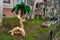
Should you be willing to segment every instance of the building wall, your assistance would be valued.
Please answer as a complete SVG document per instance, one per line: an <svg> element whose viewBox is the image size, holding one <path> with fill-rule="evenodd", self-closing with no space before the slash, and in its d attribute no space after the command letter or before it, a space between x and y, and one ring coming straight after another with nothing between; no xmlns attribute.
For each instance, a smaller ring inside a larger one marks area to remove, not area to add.
<svg viewBox="0 0 60 40"><path fill-rule="evenodd" d="M36 0L36 2L43 2L43 0Z"/></svg>
<svg viewBox="0 0 60 40"><path fill-rule="evenodd" d="M15 12L11 12L12 9L10 8L4 8L3 11L3 15L6 15L4 16L8 18L15 17L16 17L16 13Z"/></svg>
<svg viewBox="0 0 60 40"><path fill-rule="evenodd" d="M33 11L34 10L36 9L36 3L39 3L45 1L43 0L35 0L34 7Z"/></svg>
<svg viewBox="0 0 60 40"><path fill-rule="evenodd" d="M19 2L19 0L17 1L17 0L10 0L11 3L3 3L3 6L4 8L13 8L17 4L17 2ZM20 0L21 1L21 0ZM23 0L24 1L24 0Z"/></svg>
<svg viewBox="0 0 60 40"><path fill-rule="evenodd" d="M12 7L16 4L16 0L12 1L14 0L10 0L11 3L3 3L3 7L6 8L14 8Z"/></svg>
<svg viewBox="0 0 60 40"><path fill-rule="evenodd" d="M16 14L13 12L11 12L12 9L16 4L17 3L16 0L12 1L14 0L10 0L11 3L10 4L8 3L3 3L3 15L5 15L7 17L16 17Z"/></svg>
<svg viewBox="0 0 60 40"><path fill-rule="evenodd" d="M15 6L17 2L17 0L10 0L11 3L3 3L3 7L6 8L13 8L13 6ZM42 2L44 0L37 0L34 2ZM27 0L25 0L25 1L26 1Z"/></svg>

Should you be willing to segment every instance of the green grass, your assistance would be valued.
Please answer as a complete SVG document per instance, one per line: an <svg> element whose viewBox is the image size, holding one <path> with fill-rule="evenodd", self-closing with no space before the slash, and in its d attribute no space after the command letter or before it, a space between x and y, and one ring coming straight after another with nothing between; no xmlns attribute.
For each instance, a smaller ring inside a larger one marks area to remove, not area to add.
<svg viewBox="0 0 60 40"><path fill-rule="evenodd" d="M42 28L41 25L42 23L46 21L47 20L40 19L34 18L36 19L30 20L29 21L27 20L28 21L24 23L25 28L24 26L26 32L26 36L25 37L24 36L25 40L37 40L37 38L45 33L50 30L50 28L54 27L53 26L48 28ZM0 33L1 36L0 37L1 40L18 40L16 39L20 40L18 36L17 38L12 36L8 34L7 33L8 29L6 32L5 30L6 30L6 29L3 31L1 32L3 33ZM14 23L14 25L18 26L19 24L18 23L18 19L16 18L3 18L3 24L4 24L9 21L13 23ZM5 32L4 34L4 32L5 31ZM22 39L23 39L23 38L22 37Z"/></svg>
<svg viewBox="0 0 60 40"><path fill-rule="evenodd" d="M4 32L2 33L0 33L0 40L17 40L17 39Z"/></svg>
<svg viewBox="0 0 60 40"><path fill-rule="evenodd" d="M60 40L60 31L59 31L56 36L55 39L56 40L56 39L59 40Z"/></svg>
<svg viewBox="0 0 60 40"><path fill-rule="evenodd" d="M58 32L57 36L60 37L60 32Z"/></svg>

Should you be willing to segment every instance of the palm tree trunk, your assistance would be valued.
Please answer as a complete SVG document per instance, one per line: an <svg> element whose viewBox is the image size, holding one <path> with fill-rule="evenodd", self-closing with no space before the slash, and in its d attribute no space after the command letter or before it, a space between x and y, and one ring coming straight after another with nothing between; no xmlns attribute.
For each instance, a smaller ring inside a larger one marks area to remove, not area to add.
<svg viewBox="0 0 60 40"><path fill-rule="evenodd" d="M23 19L24 14L23 13L23 9L21 9L21 15L20 13L21 16L19 20L20 26L22 28L24 28Z"/></svg>
<svg viewBox="0 0 60 40"><path fill-rule="evenodd" d="M20 27L23 28L24 28L24 26L22 18L20 18L19 23L20 23Z"/></svg>

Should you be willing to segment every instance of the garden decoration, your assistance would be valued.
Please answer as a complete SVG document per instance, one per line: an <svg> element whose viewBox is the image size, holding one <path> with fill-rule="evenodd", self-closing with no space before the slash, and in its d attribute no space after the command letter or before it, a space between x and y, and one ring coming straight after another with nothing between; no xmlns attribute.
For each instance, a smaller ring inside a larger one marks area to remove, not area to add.
<svg viewBox="0 0 60 40"><path fill-rule="evenodd" d="M19 34L23 36L25 36L25 30L24 29L19 27L16 27L14 28L8 32L12 33L10 34L14 36L14 34Z"/></svg>
<svg viewBox="0 0 60 40"><path fill-rule="evenodd" d="M20 27L18 27L18 26L9 31L11 34L11 35L18 34L22 34L22 36L25 36L24 24L22 23L26 21L25 19L27 17L25 15L28 13L29 16L32 11L30 7L30 6L27 5L23 2L22 2L18 4L12 9L12 12L16 12L17 15L18 13L19 24L20 22ZM19 14L19 12L20 12L20 13ZM18 32L18 30L19 30L19 31Z"/></svg>

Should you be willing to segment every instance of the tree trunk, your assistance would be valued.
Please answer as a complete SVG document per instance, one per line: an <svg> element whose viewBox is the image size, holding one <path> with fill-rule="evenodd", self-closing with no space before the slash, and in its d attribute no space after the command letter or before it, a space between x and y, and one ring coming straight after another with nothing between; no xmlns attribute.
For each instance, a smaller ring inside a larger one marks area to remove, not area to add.
<svg viewBox="0 0 60 40"><path fill-rule="evenodd" d="M24 23L23 25L24 20L23 22L24 18L23 9L21 9L20 20L19 18L20 27L23 28L24 28Z"/></svg>

